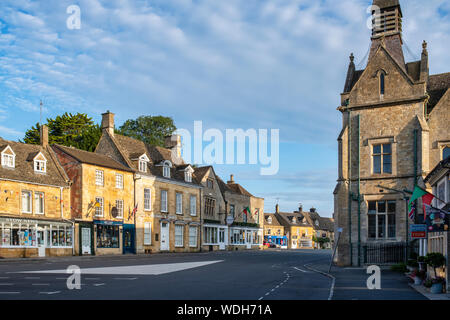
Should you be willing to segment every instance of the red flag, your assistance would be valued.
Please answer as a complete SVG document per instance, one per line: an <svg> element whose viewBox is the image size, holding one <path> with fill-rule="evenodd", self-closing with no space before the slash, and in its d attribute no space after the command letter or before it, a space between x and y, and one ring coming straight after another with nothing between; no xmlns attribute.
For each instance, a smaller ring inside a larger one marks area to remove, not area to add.
<svg viewBox="0 0 450 320"><path fill-rule="evenodd" d="M428 193L422 197L423 208L424 212L424 219L426 219L426 214L427 216L426 209L426 205L430 206L433 199L435 198L433 194Z"/></svg>

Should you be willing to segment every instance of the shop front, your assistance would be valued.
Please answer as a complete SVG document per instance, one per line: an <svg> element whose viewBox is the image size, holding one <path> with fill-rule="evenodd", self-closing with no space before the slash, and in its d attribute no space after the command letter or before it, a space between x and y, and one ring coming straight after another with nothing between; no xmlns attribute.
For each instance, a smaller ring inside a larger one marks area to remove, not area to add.
<svg viewBox="0 0 450 320"><path fill-rule="evenodd" d="M230 227L230 246L231 250L236 249L234 250L245 249L257 249L262 247L263 243L263 230L258 228L233 227Z"/></svg>
<svg viewBox="0 0 450 320"><path fill-rule="evenodd" d="M270 247L272 245L276 246L275 247L283 249L287 249L288 247L288 238L285 236L272 236L266 235L264 238L264 243Z"/></svg>
<svg viewBox="0 0 450 320"><path fill-rule="evenodd" d="M221 250L225 250L228 245L228 226L223 225L211 224L203 224L203 236L202 245L204 249L211 251Z"/></svg>
<svg viewBox="0 0 450 320"><path fill-rule="evenodd" d="M67 256L73 255L73 226L71 222L32 219L28 219L7 217L0 217L0 257L6 258L25 257Z"/></svg>
<svg viewBox="0 0 450 320"><path fill-rule="evenodd" d="M94 233L95 255L122 254L123 246L123 236L122 238L123 230L123 223L116 221L98 220L94 220Z"/></svg>
<svg viewBox="0 0 450 320"><path fill-rule="evenodd" d="M134 254L136 253L135 244L136 233L136 229L134 224L124 224L123 227L123 232L124 236L123 237L124 241L123 246L123 253L126 254Z"/></svg>

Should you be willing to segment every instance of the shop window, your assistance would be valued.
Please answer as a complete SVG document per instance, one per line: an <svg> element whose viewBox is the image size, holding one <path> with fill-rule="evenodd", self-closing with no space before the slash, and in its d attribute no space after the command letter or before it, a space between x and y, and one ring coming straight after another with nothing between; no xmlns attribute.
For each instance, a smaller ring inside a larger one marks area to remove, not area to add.
<svg viewBox="0 0 450 320"><path fill-rule="evenodd" d="M204 243L209 244L217 244L218 242L218 229L214 227L204 227Z"/></svg>
<svg viewBox="0 0 450 320"><path fill-rule="evenodd" d="M97 225L97 248L119 248L119 226L99 225Z"/></svg>

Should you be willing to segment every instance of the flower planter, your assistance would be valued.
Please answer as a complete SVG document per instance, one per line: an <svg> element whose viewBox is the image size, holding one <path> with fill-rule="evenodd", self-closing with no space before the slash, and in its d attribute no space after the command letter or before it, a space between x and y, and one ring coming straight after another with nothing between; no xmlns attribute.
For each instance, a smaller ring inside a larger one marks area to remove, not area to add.
<svg viewBox="0 0 450 320"><path fill-rule="evenodd" d="M443 284L441 283L436 283L435 285L434 283L430 289L430 292L434 294L441 294L443 290Z"/></svg>

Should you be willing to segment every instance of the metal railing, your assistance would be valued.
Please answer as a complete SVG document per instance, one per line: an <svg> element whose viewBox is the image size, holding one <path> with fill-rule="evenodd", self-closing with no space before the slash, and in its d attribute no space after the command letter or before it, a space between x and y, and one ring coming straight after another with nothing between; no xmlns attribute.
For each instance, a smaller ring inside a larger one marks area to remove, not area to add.
<svg viewBox="0 0 450 320"><path fill-rule="evenodd" d="M367 243L363 244L363 258L364 264L393 264L405 262L407 261L407 258L411 252L416 250L415 245L408 245L404 242L396 242L392 243Z"/></svg>

